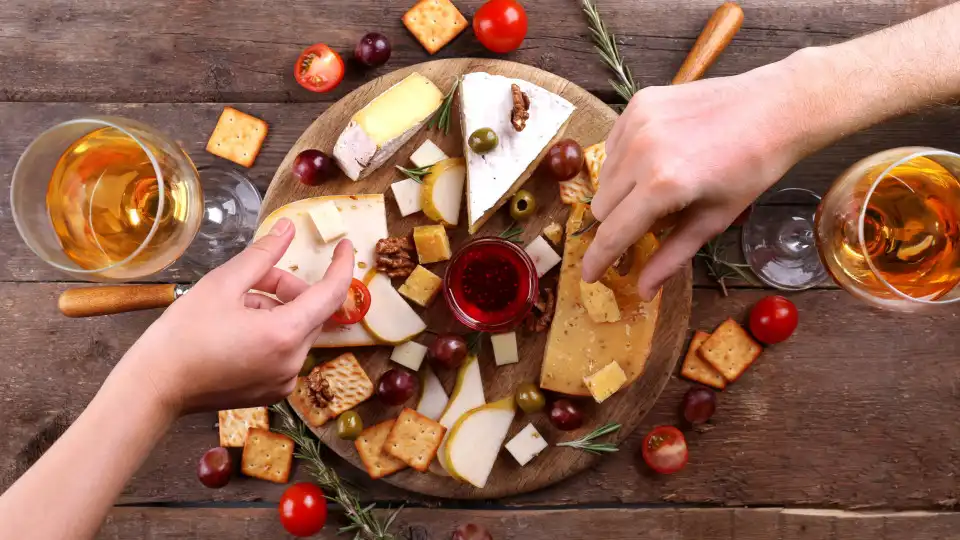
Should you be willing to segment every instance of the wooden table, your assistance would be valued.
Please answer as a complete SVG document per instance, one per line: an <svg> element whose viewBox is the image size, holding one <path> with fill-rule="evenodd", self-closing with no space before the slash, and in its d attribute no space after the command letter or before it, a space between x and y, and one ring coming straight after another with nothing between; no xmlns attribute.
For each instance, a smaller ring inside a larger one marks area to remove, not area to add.
<svg viewBox="0 0 960 540"><path fill-rule="evenodd" d="M960 499L960 425L954 420L960 403L958 308L930 316L909 316L872 310L826 283L822 288L789 296L800 309L801 325L790 342L771 348L743 379L721 395L714 423L689 435L690 463L680 475L655 477L637 459L639 443L646 427L676 422L679 399L690 384L674 377L642 428L596 468L543 491L503 500L468 503L427 499L365 478L336 459L340 471L383 507L405 503L398 531L422 530L431 538L447 538L456 524L467 521L486 523L497 539L625 538L690 539L931 539L960 537L960 515L952 513ZM47 126L86 114L114 114L143 120L175 136L200 166L218 161L202 148L225 102L269 121L271 133L251 175L262 191L292 142L328 105L372 76L429 58L399 23L410 0L208 1L8 0L0 16L0 286L0 485L4 490L59 436L84 407L123 352L159 314L150 312L86 320L69 320L56 313L56 295L73 284L36 258L19 239L9 211L8 186L15 162L28 143ZM103 538L284 537L274 506L284 487L239 478L220 491L205 490L194 478L195 463L203 451L216 443L215 413L182 418L124 491L102 532ZM949 2L945 0L744 0L746 23L709 75L733 75L779 59L804 46L832 44L909 18ZM718 0L599 0L599 4L642 86L668 83ZM615 103L576 0L527 0L531 31L521 49L507 58L546 68ZM779 185L804 186L822 192L845 166L872 152L911 143L960 150L960 108L939 106L856 135L802 162ZM367 73L352 68L343 84L330 95L310 94L297 86L290 72L301 48L321 40L346 53L362 34L374 30L387 33L395 46L387 66ZM739 316L769 291L739 286L724 298L698 268L691 325L709 329L728 315ZM437 56L490 56L468 32ZM208 269L180 264L153 279L192 283ZM469 17L482 1L457 1Z"/></svg>

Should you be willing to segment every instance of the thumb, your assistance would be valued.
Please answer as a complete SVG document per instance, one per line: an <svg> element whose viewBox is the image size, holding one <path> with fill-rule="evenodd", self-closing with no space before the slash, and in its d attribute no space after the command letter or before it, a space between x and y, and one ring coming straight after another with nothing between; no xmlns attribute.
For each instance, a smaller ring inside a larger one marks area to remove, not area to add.
<svg viewBox="0 0 960 540"><path fill-rule="evenodd" d="M348 240L341 240L335 249L332 261L322 280L312 285L293 300L277 308L295 327L306 333L311 332L323 325L335 311L342 306L353 278L354 256L353 244Z"/></svg>
<svg viewBox="0 0 960 540"><path fill-rule="evenodd" d="M291 220L282 217L273 226L267 234L256 241L216 270L217 279L228 288L240 293L246 292L273 268L281 258L289 246L295 235L295 228Z"/></svg>

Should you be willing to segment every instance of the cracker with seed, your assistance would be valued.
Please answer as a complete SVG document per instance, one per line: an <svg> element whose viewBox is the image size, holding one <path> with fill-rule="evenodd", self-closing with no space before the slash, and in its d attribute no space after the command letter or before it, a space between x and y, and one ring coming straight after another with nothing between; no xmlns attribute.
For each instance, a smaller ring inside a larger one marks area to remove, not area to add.
<svg viewBox="0 0 960 540"><path fill-rule="evenodd" d="M457 8L448 0L421 0L406 12L402 19L403 23L406 27L430 54L434 54L451 41L467 27L467 21Z"/></svg>
<svg viewBox="0 0 960 540"><path fill-rule="evenodd" d="M385 442L397 421L392 419L372 426L361 432L355 443L359 455L370 477L375 480L389 475L408 467L405 462L385 452Z"/></svg>
<svg viewBox="0 0 960 540"><path fill-rule="evenodd" d="M310 376L319 371L319 375L326 379L333 397L325 406L320 406L309 389L306 377L299 377L294 391L288 398L289 403L300 414L311 427L320 427L329 420L369 399L374 394L374 386L364 370L352 353L346 353L315 368Z"/></svg>
<svg viewBox="0 0 960 540"><path fill-rule="evenodd" d="M721 373L699 356L699 350L703 342L710 337L709 333L697 330L691 340L688 351L682 365L681 376L693 381L721 390L724 389L727 383Z"/></svg>
<svg viewBox="0 0 960 540"><path fill-rule="evenodd" d="M247 476L282 484L288 481L293 461L294 443L288 436L273 432L268 429L253 428L249 430L246 443L243 449L241 464L241 472Z"/></svg>
<svg viewBox="0 0 960 540"><path fill-rule="evenodd" d="M258 154L267 135L268 127L267 122L239 111L231 107L225 107L212 134L207 143L206 150L210 153L248 168L252 166Z"/></svg>
<svg viewBox="0 0 960 540"><path fill-rule="evenodd" d="M762 353L762 347L736 322L732 318L728 318L716 329L712 335L703 342L698 351L700 357L714 367L729 382L734 382L756 359Z"/></svg>
<svg viewBox="0 0 960 540"><path fill-rule="evenodd" d="M402 461L411 467L421 472L427 471L438 450L446 432L446 428L437 422L406 407L398 417L384 444L384 452Z"/></svg>
<svg viewBox="0 0 960 540"><path fill-rule="evenodd" d="M240 409L222 410L218 412L218 424L220 447L244 447L249 428L269 429L268 413L266 407L241 408Z"/></svg>

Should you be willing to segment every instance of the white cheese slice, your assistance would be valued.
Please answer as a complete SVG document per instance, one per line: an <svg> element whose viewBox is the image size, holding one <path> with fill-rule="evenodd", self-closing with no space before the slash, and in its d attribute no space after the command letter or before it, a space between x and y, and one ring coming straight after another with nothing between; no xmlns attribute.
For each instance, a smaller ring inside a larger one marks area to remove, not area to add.
<svg viewBox="0 0 960 540"><path fill-rule="evenodd" d="M444 96L434 83L418 73L413 73L375 98L353 116L335 144L333 155L337 164L350 179L357 180L370 174L388 159L417 132L442 103Z"/></svg>
<svg viewBox="0 0 960 540"><path fill-rule="evenodd" d="M519 362L516 334L515 332L507 332L509 333L495 334L490 336L495 356L495 362L497 366L501 366L509 364L514 364Z"/></svg>
<svg viewBox="0 0 960 540"><path fill-rule="evenodd" d="M325 201L313 206L309 210L310 216L323 242L328 243L333 241L345 235L347 231L345 227L339 210L333 201Z"/></svg>
<svg viewBox="0 0 960 540"><path fill-rule="evenodd" d="M469 232L474 234L491 215L515 193L530 176L547 150L561 135L575 108L568 100L529 82L480 72L464 75L460 87L460 97L465 158L467 162L467 188ZM523 131L517 132L511 124L511 112L513 108L512 84L517 84L530 100L529 118ZM498 134L499 144L491 151L481 154L474 152L466 142L470 135L479 128L490 128Z"/></svg>
<svg viewBox="0 0 960 540"><path fill-rule="evenodd" d="M539 236L523 249L530 256L536 268L539 277L543 277L548 271L561 262L561 258L547 242L542 236Z"/></svg>
<svg viewBox="0 0 960 540"><path fill-rule="evenodd" d="M531 423L524 428L504 446L507 450L517 461L522 467L530 462L534 457L547 448L548 445L542 436Z"/></svg>
<svg viewBox="0 0 960 540"><path fill-rule="evenodd" d="M427 365L420 373L420 381L421 385L420 394L420 398L418 402L416 411L421 414L435 421L439 420L447 405L449 399L439 379L432 369Z"/></svg>
<svg viewBox="0 0 960 540"><path fill-rule="evenodd" d="M425 140L417 150L410 156L410 160L416 167L420 168L430 166L442 160L448 159L448 156L434 143L430 140Z"/></svg>
<svg viewBox="0 0 960 540"><path fill-rule="evenodd" d="M396 182L391 185L392 190L400 212L403 217L413 214L422 210L422 184L410 178L407 178Z"/></svg>
<svg viewBox="0 0 960 540"><path fill-rule="evenodd" d="M427 347L413 341L410 341L394 347L389 359L415 372L419 370L423 361L427 351Z"/></svg>

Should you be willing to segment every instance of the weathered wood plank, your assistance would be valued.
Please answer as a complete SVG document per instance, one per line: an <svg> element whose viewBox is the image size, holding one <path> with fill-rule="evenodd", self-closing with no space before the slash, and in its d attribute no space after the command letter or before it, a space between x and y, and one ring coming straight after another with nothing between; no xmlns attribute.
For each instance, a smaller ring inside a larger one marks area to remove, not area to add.
<svg viewBox="0 0 960 540"><path fill-rule="evenodd" d="M403 509L396 522L395 531L407 537L428 540L447 540L457 526L466 522L484 525L497 540L521 539L526 540L601 538L607 540L650 538L661 540L755 540L777 538L789 540L943 540L958 538L959 515L946 512L860 513L785 510L777 508L763 509L588 509L553 510L439 510ZM230 537L235 538L290 538L284 531L273 508L228 509L216 508L161 508L122 507L113 509L98 537L103 540ZM325 528L316 538L332 540L339 537L331 523L342 520L340 514L333 514Z"/></svg>
<svg viewBox="0 0 960 540"><path fill-rule="evenodd" d="M546 490L501 501L506 504L675 503L731 505L795 505L860 509L865 508L930 509L953 508L960 497L955 479L960 472L960 426L950 420L960 403L960 371L953 353L960 341L954 327L960 308L929 316L886 313L866 308L844 292L820 290L791 295L800 310L801 325L792 340L769 349L742 379L719 396L719 409L711 425L688 434L691 461L683 473L660 477L649 472L637 456L643 433L653 425L678 423L678 404L689 383L674 377L641 428L625 441L620 453L605 458L597 467ZM0 363L0 421L6 436L0 439L0 490L10 484L84 407L114 363L156 315L152 312L83 320L57 317L54 299L62 284L0 283L0 345L5 361ZM277 500L284 487L240 478L221 491L206 490L194 478L195 462L206 448L216 444L215 414L199 414L180 420L121 496L122 503ZM709 330L727 316L740 317L765 291L736 291L728 299L703 289L695 291L691 325ZM381 483L373 484L348 465L338 470L360 483L368 497L382 501L423 500Z"/></svg>

